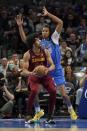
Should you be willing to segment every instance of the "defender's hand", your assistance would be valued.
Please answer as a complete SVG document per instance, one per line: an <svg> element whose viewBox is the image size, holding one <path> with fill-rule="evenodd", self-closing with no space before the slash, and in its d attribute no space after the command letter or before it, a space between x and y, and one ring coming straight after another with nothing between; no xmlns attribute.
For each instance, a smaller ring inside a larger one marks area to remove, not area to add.
<svg viewBox="0 0 87 131"><path fill-rule="evenodd" d="M43 16L47 16L48 14L48 12L46 8L44 6L43 9Z"/></svg>

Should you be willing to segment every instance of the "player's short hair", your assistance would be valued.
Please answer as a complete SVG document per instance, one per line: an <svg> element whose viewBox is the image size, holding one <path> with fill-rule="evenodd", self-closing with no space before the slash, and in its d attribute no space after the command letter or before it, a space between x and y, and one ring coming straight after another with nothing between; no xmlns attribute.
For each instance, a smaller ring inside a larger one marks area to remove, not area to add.
<svg viewBox="0 0 87 131"><path fill-rule="evenodd" d="M27 38L29 46L29 47L27 48L32 49L33 45L34 41L35 43L36 38L40 38L39 37L38 33L34 33L30 34Z"/></svg>

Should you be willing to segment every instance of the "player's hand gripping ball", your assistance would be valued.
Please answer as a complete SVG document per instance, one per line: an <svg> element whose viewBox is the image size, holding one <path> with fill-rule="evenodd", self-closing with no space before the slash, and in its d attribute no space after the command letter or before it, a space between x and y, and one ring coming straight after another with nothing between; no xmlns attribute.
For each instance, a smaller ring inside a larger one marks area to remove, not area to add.
<svg viewBox="0 0 87 131"><path fill-rule="evenodd" d="M48 68L42 65L35 67L35 68L33 72L37 75L42 77L43 76L47 75L48 71Z"/></svg>

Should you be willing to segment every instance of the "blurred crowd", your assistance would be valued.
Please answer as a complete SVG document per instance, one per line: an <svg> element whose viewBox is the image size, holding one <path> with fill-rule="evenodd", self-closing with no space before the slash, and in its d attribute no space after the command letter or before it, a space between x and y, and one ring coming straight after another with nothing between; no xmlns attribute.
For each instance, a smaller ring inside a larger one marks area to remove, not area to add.
<svg viewBox="0 0 87 131"><path fill-rule="evenodd" d="M23 61L22 56L27 49L26 45L21 40L15 18L20 13L23 17L23 27L26 34L31 34L34 32L40 32L42 28L45 23L49 24L52 30L56 29L54 25L51 21L51 19L45 18L42 15L42 9L44 5L46 5L48 10L54 14L55 15L62 19L64 24L60 39L60 46L62 57L61 63L65 70L66 86L72 88L67 88L67 92L72 96L74 96L74 100L73 101L75 107L75 101L76 91L77 91L79 87L79 83L78 79L74 76L74 73L77 67L83 67L87 66L87 8L86 3L79 1L75 2L74 0L70 2L63 1L63 2L56 0L34 0L28 5L18 4L14 6L13 5L7 6L9 5L5 6L0 5L0 59L1 57L0 73L4 73L5 83L4 88L0 90L4 90L2 91L6 93L9 100L5 99L4 103L7 104L10 99L11 106L9 107L13 107L14 103L16 103L18 112L18 116L21 117L21 114L25 114L24 110L21 108L25 108L24 103L26 104L26 99L29 91L27 89L27 78L20 75L23 67ZM4 114L8 114L12 112L13 108L7 110L7 105L5 105L4 109L0 109L0 113L1 115L2 118ZM9 99L7 89L12 95ZM14 99L13 95L14 97L15 95L15 101ZM1 112L5 112L6 113L1 113ZM0 108L2 107L1 102L1 106Z"/></svg>

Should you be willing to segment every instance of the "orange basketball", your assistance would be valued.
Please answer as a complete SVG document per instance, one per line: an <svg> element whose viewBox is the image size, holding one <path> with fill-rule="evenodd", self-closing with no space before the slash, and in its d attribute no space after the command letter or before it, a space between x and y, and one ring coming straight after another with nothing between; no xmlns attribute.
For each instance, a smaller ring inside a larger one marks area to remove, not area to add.
<svg viewBox="0 0 87 131"><path fill-rule="evenodd" d="M32 71L38 75L38 76L42 76L46 75L47 67L46 67L42 65L35 67L34 71Z"/></svg>

